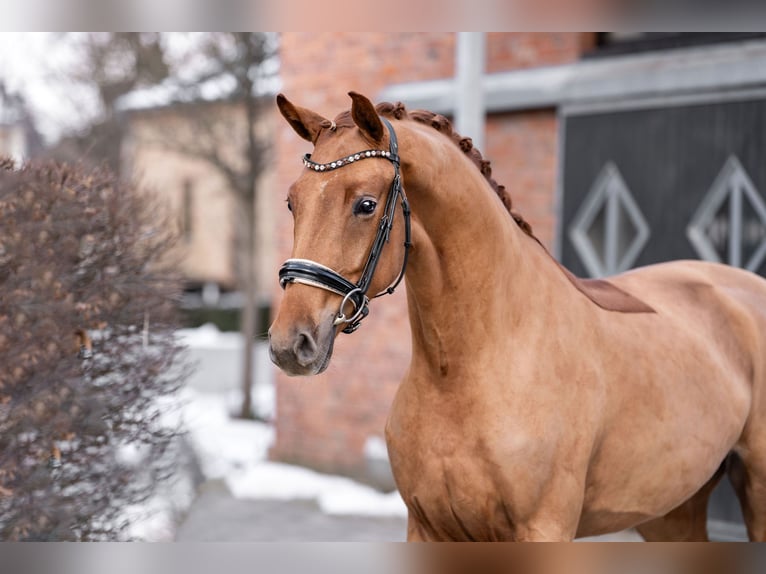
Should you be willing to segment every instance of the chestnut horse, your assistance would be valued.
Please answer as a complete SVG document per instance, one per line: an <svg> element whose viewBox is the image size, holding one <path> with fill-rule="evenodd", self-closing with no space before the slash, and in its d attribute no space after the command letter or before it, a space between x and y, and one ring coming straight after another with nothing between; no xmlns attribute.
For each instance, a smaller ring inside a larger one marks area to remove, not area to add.
<svg viewBox="0 0 766 574"><path fill-rule="evenodd" d="M751 540L766 540L766 281L752 273L722 265L691 261L653 265L601 281L578 280L553 260L520 216L511 211L508 193L491 178L489 164L442 116L389 104L374 105L364 96L351 92L352 108L331 121L278 95L278 108L297 134L315 145L287 198L295 223L293 256L279 271L285 293L270 331L271 358L288 375L313 375L327 368L336 334L355 330L367 314L370 296L390 292L405 269L413 357L390 410L385 434L395 480L408 509L408 540L566 540L636 527L646 539L706 540L706 506L711 489L728 469L740 499Z"/></svg>

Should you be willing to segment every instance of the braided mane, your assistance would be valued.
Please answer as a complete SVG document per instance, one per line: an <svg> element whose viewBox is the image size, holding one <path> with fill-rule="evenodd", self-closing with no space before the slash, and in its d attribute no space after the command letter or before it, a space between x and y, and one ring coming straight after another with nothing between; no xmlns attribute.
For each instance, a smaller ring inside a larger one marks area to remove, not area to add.
<svg viewBox="0 0 766 574"><path fill-rule="evenodd" d="M376 111L381 115L401 119L408 118L419 123L429 126L450 138L472 161L480 171L514 220L524 232L535 239L530 224L519 214L512 209L512 199L504 186L497 183L492 177L492 171L490 161L484 160L480 151L474 147L471 137L464 137L454 131L450 120L443 115L424 110L415 110L408 112L403 103L399 102L395 104L384 102L376 105ZM339 114L335 121L338 126L348 125L354 126L349 111Z"/></svg>
<svg viewBox="0 0 766 574"><path fill-rule="evenodd" d="M461 136L453 130L451 122L442 115L423 110L416 110L408 112L401 102L394 104L385 102L376 105L377 114L400 120L406 118L429 126L450 138L477 167L500 199L515 222L523 231L537 242L566 277L576 288L598 306L606 310L627 313L655 313L654 309L638 298L624 291L607 280L599 279L579 279L551 256L545 247L533 233L530 225L517 213L512 210L512 200L505 187L497 183L491 176L490 162L484 159L479 151L473 145L471 138ZM335 118L336 127L354 127L350 111L344 111ZM322 127L330 128L332 124L328 119Z"/></svg>

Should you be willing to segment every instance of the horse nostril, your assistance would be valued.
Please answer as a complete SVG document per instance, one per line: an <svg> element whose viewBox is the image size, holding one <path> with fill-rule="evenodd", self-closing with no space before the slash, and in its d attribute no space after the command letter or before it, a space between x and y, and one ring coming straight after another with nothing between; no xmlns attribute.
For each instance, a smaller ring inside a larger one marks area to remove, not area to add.
<svg viewBox="0 0 766 574"><path fill-rule="evenodd" d="M293 348L294 354L299 364L303 366L309 366L316 360L318 347L313 336L306 332L300 332L297 336Z"/></svg>

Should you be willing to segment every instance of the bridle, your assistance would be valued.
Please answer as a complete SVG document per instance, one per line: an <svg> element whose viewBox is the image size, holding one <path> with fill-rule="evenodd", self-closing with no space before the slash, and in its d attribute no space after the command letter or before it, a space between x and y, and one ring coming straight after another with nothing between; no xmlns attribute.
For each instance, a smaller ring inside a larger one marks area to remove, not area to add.
<svg viewBox="0 0 766 574"><path fill-rule="evenodd" d="M343 297L337 314L334 321L335 326L345 324L344 333L352 333L358 329L362 321L369 313L367 293L384 246L389 241L396 208L397 200L400 196L405 225L405 251L401 270L397 278L388 288L373 296L375 298L387 294L392 294L404 277L411 243L410 209L401 181L397 139L394 129L388 120L381 117L389 133L389 150L365 150L328 163L320 164L312 161L307 153L303 159L304 167L319 172L331 171L368 158L381 158L391 161L394 167L394 176L368 257L359 281L354 283L328 267L307 259L288 259L279 270L279 283L284 290L288 283L300 283L328 290ZM352 316L345 316L345 307L349 301L355 307Z"/></svg>

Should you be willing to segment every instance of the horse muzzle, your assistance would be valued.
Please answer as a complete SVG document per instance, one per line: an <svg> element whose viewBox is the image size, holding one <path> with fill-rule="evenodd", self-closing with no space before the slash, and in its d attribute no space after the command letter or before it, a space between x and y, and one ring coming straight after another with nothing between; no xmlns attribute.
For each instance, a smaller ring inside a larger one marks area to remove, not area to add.
<svg viewBox="0 0 766 574"><path fill-rule="evenodd" d="M333 321L332 318L316 326L302 325L293 325L284 333L273 326L269 331L270 357L273 363L289 376L309 376L319 374L325 370L329 364L333 349L335 335Z"/></svg>

